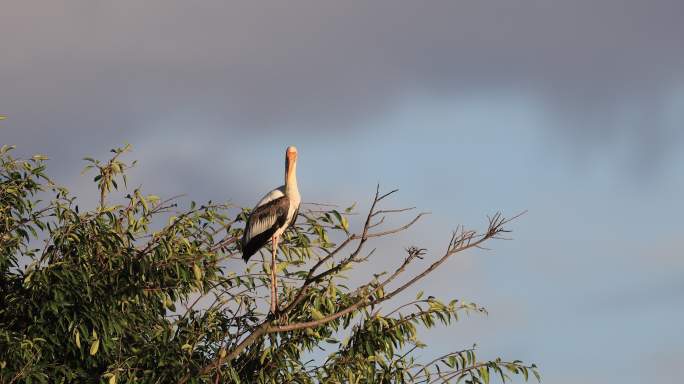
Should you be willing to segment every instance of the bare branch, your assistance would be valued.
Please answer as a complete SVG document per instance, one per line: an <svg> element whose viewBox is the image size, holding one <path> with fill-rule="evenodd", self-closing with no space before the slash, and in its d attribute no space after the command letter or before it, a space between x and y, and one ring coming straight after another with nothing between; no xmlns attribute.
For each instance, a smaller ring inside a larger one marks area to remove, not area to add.
<svg viewBox="0 0 684 384"><path fill-rule="evenodd" d="M340 205L330 203L326 203L308 202L303 202L300 204L305 205L310 205L326 207L332 207L334 208L339 206Z"/></svg>
<svg viewBox="0 0 684 384"><path fill-rule="evenodd" d="M340 245L332 252L320 260L310 269L304 282L292 302L283 311L285 314L301 302L308 287L313 283L319 281L324 277L340 270L354 260L361 251L368 237L368 231L371 225L370 222L375 210L377 203L383 198L388 196L392 193L396 192L396 190L379 197L379 183L376 188L376 192L372 203L367 215L364 226L362 230L362 234L359 236L352 234ZM334 267L318 275L314 275L316 270L323 264L328 261L333 259L336 254L353 240L360 240L355 250L344 260ZM407 228L413 223L409 223ZM417 217L414 222L418 219Z"/></svg>
<svg viewBox="0 0 684 384"><path fill-rule="evenodd" d="M383 301L390 299L429 274L446 261L450 256L468 249L477 246L490 239L498 234L507 231L502 226L521 215L519 214L510 219L504 219L498 212L494 217L489 220L489 226L486 232L477 241L472 241L475 235L475 231L462 231L462 235L457 237L455 232L450 241L450 246L442 257L432 264L422 272L401 286L383 297Z"/></svg>
<svg viewBox="0 0 684 384"><path fill-rule="evenodd" d="M369 229L376 227L380 225L384 222L385 218L385 216L383 216L379 221L369 226Z"/></svg>
<svg viewBox="0 0 684 384"><path fill-rule="evenodd" d="M380 210L376 211L373 215L374 216L382 214L393 213L397 213L409 211L414 209L417 207L410 207L406 208L396 209Z"/></svg>
<svg viewBox="0 0 684 384"><path fill-rule="evenodd" d="M423 212L419 214L412 220L408 223L403 226L394 229L381 232L374 233L370 233L366 234L366 238L378 237L385 236L391 234L397 233L403 231L407 229L417 222L421 217L425 215L430 214L430 212Z"/></svg>
<svg viewBox="0 0 684 384"><path fill-rule="evenodd" d="M378 202L395 193L396 192L398 192L398 189L395 189L389 192L384 194L375 200L379 201ZM378 186L378 191L379 189L379 184Z"/></svg>

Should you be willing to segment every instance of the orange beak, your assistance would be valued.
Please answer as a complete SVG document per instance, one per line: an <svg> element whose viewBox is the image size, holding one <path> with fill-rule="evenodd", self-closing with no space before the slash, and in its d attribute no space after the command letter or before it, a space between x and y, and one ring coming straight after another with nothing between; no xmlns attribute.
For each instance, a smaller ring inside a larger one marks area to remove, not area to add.
<svg viewBox="0 0 684 384"><path fill-rule="evenodd" d="M296 164L297 156L297 149L293 146L291 146L287 148L286 153L286 179L288 178L290 174L293 170L293 165Z"/></svg>

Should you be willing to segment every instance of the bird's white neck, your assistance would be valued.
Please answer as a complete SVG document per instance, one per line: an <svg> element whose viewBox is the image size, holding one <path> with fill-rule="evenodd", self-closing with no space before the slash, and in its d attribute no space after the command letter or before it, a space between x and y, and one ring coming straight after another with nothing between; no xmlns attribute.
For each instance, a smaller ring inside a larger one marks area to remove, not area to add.
<svg viewBox="0 0 684 384"><path fill-rule="evenodd" d="M299 197L299 193L298 189L296 173L296 161L291 161L293 162L288 162L286 169L285 178L285 194L288 196L295 196Z"/></svg>

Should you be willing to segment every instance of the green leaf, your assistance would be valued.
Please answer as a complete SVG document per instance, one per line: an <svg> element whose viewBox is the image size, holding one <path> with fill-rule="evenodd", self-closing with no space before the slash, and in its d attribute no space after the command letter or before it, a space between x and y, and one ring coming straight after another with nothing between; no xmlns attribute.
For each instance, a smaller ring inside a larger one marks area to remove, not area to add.
<svg viewBox="0 0 684 384"><path fill-rule="evenodd" d="M271 353L270 348L266 348L262 353L260 357L260 364L263 364L265 360L270 354Z"/></svg>
<svg viewBox="0 0 684 384"><path fill-rule="evenodd" d="M349 224L348 220L346 216L342 216L341 221L342 227L347 233L349 230Z"/></svg>
<svg viewBox="0 0 684 384"><path fill-rule="evenodd" d="M483 380L485 384L488 384L489 382L489 368L485 366L486 367L480 367L479 370L480 376Z"/></svg>
<svg viewBox="0 0 684 384"><path fill-rule="evenodd" d="M285 261L281 262L278 262L276 265L276 273L280 273L284 271L289 265L289 263Z"/></svg>
<svg viewBox="0 0 684 384"><path fill-rule="evenodd" d="M195 263L194 265L193 263L193 271L195 279L195 280L199 280L198 281L202 279L202 271L200 267Z"/></svg>
<svg viewBox="0 0 684 384"><path fill-rule="evenodd" d="M324 318L325 317L321 312L314 308L311 309L311 314L314 320L320 320Z"/></svg>
<svg viewBox="0 0 684 384"><path fill-rule="evenodd" d="M356 206L356 202L352 204L353 205L345 209L346 214L347 213L352 213Z"/></svg>
<svg viewBox="0 0 684 384"><path fill-rule="evenodd" d="M135 193L135 195L138 199L142 205L144 211L146 215L149 211L147 203L145 199L140 192L140 190L136 189L134 193Z"/></svg>
<svg viewBox="0 0 684 384"><path fill-rule="evenodd" d="M94 356L98 352L100 341L99 339L95 339L91 344L89 352L91 356Z"/></svg>

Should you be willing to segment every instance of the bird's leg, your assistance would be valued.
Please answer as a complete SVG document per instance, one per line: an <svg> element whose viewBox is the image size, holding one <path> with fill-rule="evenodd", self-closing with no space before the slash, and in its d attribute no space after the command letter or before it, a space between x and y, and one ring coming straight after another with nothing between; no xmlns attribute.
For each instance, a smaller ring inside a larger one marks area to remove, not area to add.
<svg viewBox="0 0 684 384"><path fill-rule="evenodd" d="M276 260L278 241L278 236L273 236L272 241L272 253L271 276L271 303L270 307L271 313L275 314L277 310L277 290L276 267Z"/></svg>

